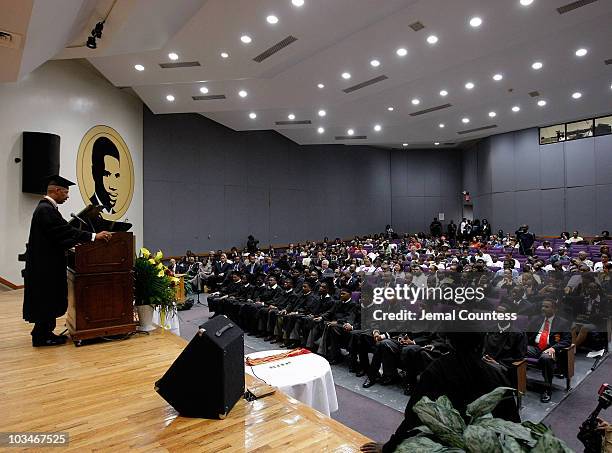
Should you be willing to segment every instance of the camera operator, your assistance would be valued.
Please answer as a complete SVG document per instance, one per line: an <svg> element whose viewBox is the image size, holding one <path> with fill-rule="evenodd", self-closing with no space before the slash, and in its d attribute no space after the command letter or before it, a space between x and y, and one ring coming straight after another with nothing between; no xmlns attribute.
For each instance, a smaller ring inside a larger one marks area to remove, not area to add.
<svg viewBox="0 0 612 453"><path fill-rule="evenodd" d="M515 233L516 237L519 244L519 253L522 255L526 255L533 256L533 246L536 238L534 233L529 232L529 226L524 223Z"/></svg>

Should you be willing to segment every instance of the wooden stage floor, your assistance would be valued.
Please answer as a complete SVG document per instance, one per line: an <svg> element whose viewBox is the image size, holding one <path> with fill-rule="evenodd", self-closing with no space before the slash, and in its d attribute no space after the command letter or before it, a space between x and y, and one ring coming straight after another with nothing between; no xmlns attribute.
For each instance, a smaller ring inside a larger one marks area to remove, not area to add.
<svg viewBox="0 0 612 453"><path fill-rule="evenodd" d="M185 340L168 332L157 332L150 335L137 335L127 340L74 347L71 343L57 347L32 348L30 334L31 326L21 319L22 290L0 293L0 411L0 432L15 432L30 431L43 432L60 431L69 433L70 445L50 451L160 451L183 452L354 452L369 439L322 414L280 393L253 402L239 401L225 420L192 419L181 417L154 391L154 382L161 377L186 344ZM185 385L197 388L199 376L195 373ZM60 331L64 321L59 319L56 332Z"/></svg>

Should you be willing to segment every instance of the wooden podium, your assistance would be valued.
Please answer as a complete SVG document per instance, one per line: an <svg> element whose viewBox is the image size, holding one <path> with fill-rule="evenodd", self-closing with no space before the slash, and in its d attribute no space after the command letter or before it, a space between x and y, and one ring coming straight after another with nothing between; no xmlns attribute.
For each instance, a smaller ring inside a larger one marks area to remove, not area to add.
<svg viewBox="0 0 612 453"><path fill-rule="evenodd" d="M68 308L66 319L68 330L75 344L79 345L81 340L111 335L125 334L136 330L133 311L134 288L133 271L135 248L133 233L127 232L114 232L109 242L98 241L79 245L68 254Z"/></svg>

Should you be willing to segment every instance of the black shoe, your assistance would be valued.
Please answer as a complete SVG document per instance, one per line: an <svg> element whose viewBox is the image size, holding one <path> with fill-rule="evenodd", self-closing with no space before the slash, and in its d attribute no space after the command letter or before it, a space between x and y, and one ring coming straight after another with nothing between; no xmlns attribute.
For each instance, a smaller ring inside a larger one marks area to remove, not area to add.
<svg viewBox="0 0 612 453"><path fill-rule="evenodd" d="M397 380L397 376L383 376L380 380L380 384L384 386L394 384Z"/></svg>
<svg viewBox="0 0 612 453"><path fill-rule="evenodd" d="M362 377L367 373L363 370L361 369L356 372L356 377Z"/></svg>
<svg viewBox="0 0 612 453"><path fill-rule="evenodd" d="M270 341L271 344L275 344L281 342L282 340L277 338L273 336Z"/></svg>
<svg viewBox="0 0 612 453"><path fill-rule="evenodd" d="M365 381L362 385L363 388L369 388L374 385L377 381L377 378L375 377L367 377Z"/></svg>
<svg viewBox="0 0 612 453"><path fill-rule="evenodd" d="M42 347L49 346L62 345L66 343L66 338L56 336L54 337L50 337L46 339L32 339L32 346L35 347Z"/></svg>
<svg viewBox="0 0 612 453"><path fill-rule="evenodd" d="M543 403L547 403L551 401L551 391L549 390L545 390L541 395L541 402Z"/></svg>
<svg viewBox="0 0 612 453"><path fill-rule="evenodd" d="M264 339L264 341L268 341L268 342L272 340L275 337L271 336L265 336Z"/></svg>

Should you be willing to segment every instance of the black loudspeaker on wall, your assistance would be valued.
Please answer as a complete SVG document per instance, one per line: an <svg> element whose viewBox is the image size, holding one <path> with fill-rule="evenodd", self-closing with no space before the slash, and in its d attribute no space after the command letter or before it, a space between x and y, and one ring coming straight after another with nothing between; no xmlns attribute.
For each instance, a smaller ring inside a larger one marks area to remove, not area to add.
<svg viewBox="0 0 612 453"><path fill-rule="evenodd" d="M59 173L60 161L60 137L54 134L38 132L23 132L22 163L22 192L37 194L46 194L46 177Z"/></svg>
<svg viewBox="0 0 612 453"><path fill-rule="evenodd" d="M218 316L201 325L198 332L163 376L155 384L155 389L181 416L205 418L224 418L245 392L244 367L244 332L225 316Z"/></svg>

